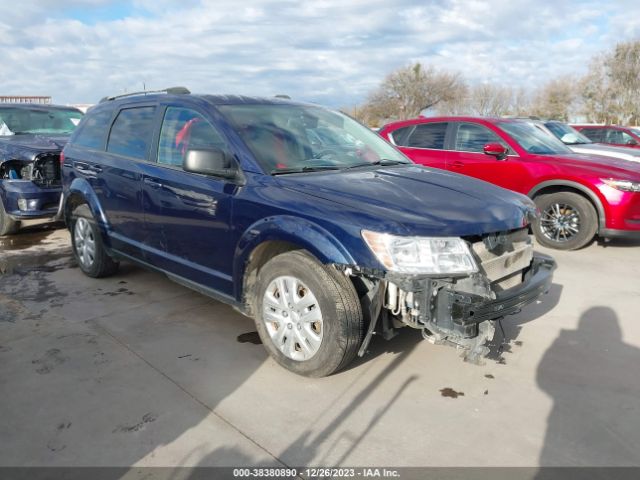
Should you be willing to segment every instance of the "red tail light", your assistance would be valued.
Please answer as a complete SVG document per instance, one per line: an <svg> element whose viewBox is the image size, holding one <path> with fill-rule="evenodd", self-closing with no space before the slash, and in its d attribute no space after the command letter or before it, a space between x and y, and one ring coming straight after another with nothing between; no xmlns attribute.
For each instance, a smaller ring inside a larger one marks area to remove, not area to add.
<svg viewBox="0 0 640 480"><path fill-rule="evenodd" d="M60 167L62 167L64 163L65 157L63 152L61 152L59 157Z"/></svg>

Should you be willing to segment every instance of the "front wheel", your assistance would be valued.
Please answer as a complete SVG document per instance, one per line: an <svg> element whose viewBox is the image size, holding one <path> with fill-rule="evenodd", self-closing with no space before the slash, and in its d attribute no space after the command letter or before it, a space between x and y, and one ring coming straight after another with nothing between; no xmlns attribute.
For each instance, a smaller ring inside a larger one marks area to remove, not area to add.
<svg viewBox="0 0 640 480"><path fill-rule="evenodd" d="M300 251L293 251L276 256L264 265L258 275L256 290L256 327L266 349L279 364L297 374L314 377L326 376L344 367L352 361L362 340L363 320L359 299L351 281L332 267L322 265L307 253Z"/></svg>
<svg viewBox="0 0 640 480"><path fill-rule="evenodd" d="M570 192L556 192L558 193L546 194L535 198L535 202L541 213L540 217L534 223L534 233L537 240L541 245L551 248L562 250L574 250L586 246L594 237L597 230L598 217L595 209L589 200L578 194Z"/></svg>
<svg viewBox="0 0 640 480"><path fill-rule="evenodd" d="M87 275L91 277L98 278L105 277L111 275L117 271L119 266L118 262L111 258L107 253L99 230L88 206L86 205L80 205L73 210L71 217L71 222L70 226L73 252L80 269Z"/></svg>
<svg viewBox="0 0 640 480"><path fill-rule="evenodd" d="M17 222L10 218L6 212L2 201L0 201L0 236L10 235L11 234L16 233L19 228L21 222Z"/></svg>

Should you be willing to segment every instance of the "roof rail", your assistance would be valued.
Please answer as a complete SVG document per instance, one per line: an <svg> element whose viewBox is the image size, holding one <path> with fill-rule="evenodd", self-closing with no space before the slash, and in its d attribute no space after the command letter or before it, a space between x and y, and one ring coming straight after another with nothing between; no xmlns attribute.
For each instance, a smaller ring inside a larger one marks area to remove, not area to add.
<svg viewBox="0 0 640 480"><path fill-rule="evenodd" d="M123 95L107 96L102 98L99 103L102 103L106 101L110 101L121 98L125 97L143 95L151 94L162 93L177 95L190 94L191 92L185 87L179 86L174 87L170 87L162 90L144 91L135 92L122 94Z"/></svg>

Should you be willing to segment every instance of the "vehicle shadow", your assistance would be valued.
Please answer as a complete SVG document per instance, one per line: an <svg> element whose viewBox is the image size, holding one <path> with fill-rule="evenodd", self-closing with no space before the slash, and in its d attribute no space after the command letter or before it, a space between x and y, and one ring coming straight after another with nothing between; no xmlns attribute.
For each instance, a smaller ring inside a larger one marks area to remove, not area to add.
<svg viewBox="0 0 640 480"><path fill-rule="evenodd" d="M422 339L417 331L402 333L386 344L395 348L385 349L379 342L372 348L374 356L386 352L398 352L396 356L356 393L349 402L336 413L333 409L335 402L317 416L333 418L325 427L317 431L311 428L311 425L290 441L287 447L283 450L270 462L259 467L298 467L314 465L341 465L379 423L398 400L419 377L414 374L408 375L391 391L382 394L386 399L382 406L369 414L369 419L358 433L339 431L348 423L349 417L375 393L381 394L378 390L385 390L385 380L402 374L400 368ZM238 449L227 447L215 450L198 464L205 466L218 464L227 458L242 454ZM202 472L195 468L188 480L202 479ZM336 445L347 446L338 452ZM418 341L409 333L417 333ZM327 440L331 440L331 446L327 447ZM369 356L365 355L364 359L373 360ZM250 462L238 465L252 465ZM227 477L232 478L231 471ZM251 458L244 457L249 462Z"/></svg>
<svg viewBox="0 0 640 480"><path fill-rule="evenodd" d="M21 263L14 272L0 275L0 360L3 366L0 376L5 408L13 413L0 419L0 431L11 432L10 440L0 454L0 466L30 465L72 467L83 465L128 467L142 462L178 464L175 442L186 434L200 440L220 428L228 433L205 442L214 448L221 446L225 439L243 439L214 414L214 410L264 364L267 355L260 345L240 345L236 340L238 335L254 328L253 321L236 313L228 306L177 285L160 275L123 262L120 272L112 277L96 280L87 278L77 269L50 259L64 254L71 263L71 253L58 244L45 248L46 261L37 265ZM8 254L11 259L26 256L27 252L17 251ZM164 459L154 459L156 449L164 453Z"/></svg>
<svg viewBox="0 0 640 480"><path fill-rule="evenodd" d="M619 248L627 248L640 247L640 238L636 239L617 238L613 238L609 239L597 237L596 242L597 245L606 248L610 247Z"/></svg>
<svg viewBox="0 0 640 480"><path fill-rule="evenodd" d="M501 363L505 363L503 353L511 353L513 345L519 345L517 339L521 332L523 325L544 315L552 311L558 304L562 295L563 286L554 282L550 288L548 293L540 298L538 301L524 307L520 313L504 318L496 323L496 331L492 340L487 343L489 350L488 359Z"/></svg>
<svg viewBox="0 0 640 480"><path fill-rule="evenodd" d="M615 310L605 306L597 306L589 309L582 314L576 330L562 330L552 345L545 353L537 369L537 384L554 402L547 421L547 429L539 463L542 467L553 466L640 466L638 451L640 444L640 416L638 412L638 399L640 395L640 385L637 368L640 363L640 349L625 343ZM549 471L541 469L537 478L548 478ZM603 478L615 476L613 472L603 472Z"/></svg>

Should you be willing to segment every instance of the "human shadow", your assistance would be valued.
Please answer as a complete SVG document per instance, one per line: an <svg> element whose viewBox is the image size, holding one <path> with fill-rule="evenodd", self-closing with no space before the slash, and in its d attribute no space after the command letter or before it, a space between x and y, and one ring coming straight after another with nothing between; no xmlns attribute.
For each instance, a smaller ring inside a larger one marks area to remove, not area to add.
<svg viewBox="0 0 640 480"><path fill-rule="evenodd" d="M539 462L542 467L557 466L640 466L640 416L639 412L640 380L637 369L640 364L640 349L623 342L621 329L615 311L608 307L598 306L589 309L582 314L576 330L563 330L542 358L537 370L537 382L540 388L553 399L553 408L548 418L546 435ZM550 470L541 469L537 478L549 478Z"/></svg>

